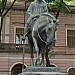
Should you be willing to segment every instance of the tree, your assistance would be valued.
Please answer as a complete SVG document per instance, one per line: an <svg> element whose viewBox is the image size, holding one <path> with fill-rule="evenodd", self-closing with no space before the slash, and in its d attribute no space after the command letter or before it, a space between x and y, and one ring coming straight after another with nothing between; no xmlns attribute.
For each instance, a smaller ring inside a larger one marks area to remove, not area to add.
<svg viewBox="0 0 75 75"><path fill-rule="evenodd" d="M70 5L75 6L75 0L64 0L64 2L68 5Z"/></svg>
<svg viewBox="0 0 75 75"><path fill-rule="evenodd" d="M56 14L55 12L56 18L57 19L59 15L59 13L63 11L63 12L68 14L71 13L69 14L73 13L74 15L75 12L72 12L69 7L71 4L71 6L75 6L75 0L47 0L51 2L48 2L48 6L51 11L55 8L56 10L57 8ZM53 10L53 12L54 12L54 11Z"/></svg>
<svg viewBox="0 0 75 75"><path fill-rule="evenodd" d="M0 0L0 44L1 42L1 34L3 23L3 19L4 17L12 7L16 1L16 0ZM6 5L8 1L12 2L11 3L10 7L5 11L4 11L6 7Z"/></svg>

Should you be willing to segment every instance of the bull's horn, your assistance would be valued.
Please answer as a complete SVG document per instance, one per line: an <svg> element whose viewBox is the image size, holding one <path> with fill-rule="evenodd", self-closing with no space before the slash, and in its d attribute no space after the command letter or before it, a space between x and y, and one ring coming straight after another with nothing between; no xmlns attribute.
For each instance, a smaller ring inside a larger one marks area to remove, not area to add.
<svg viewBox="0 0 75 75"><path fill-rule="evenodd" d="M59 19L57 19L56 22L59 22Z"/></svg>

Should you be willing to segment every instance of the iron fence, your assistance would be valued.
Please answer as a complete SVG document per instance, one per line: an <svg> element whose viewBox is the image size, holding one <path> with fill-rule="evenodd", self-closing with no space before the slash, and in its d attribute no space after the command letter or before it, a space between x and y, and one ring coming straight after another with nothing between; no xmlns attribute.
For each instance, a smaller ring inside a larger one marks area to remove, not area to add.
<svg viewBox="0 0 75 75"><path fill-rule="evenodd" d="M0 53L3 52L9 52L7 53L15 52L20 53L18 52L23 52L23 44L19 44L7 43L0 43ZM27 44L25 44L25 51L28 52L29 52L29 45Z"/></svg>

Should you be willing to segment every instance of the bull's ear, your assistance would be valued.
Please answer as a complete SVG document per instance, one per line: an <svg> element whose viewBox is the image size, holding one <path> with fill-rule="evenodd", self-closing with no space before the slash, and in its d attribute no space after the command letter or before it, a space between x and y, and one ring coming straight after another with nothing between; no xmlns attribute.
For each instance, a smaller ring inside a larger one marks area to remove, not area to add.
<svg viewBox="0 0 75 75"><path fill-rule="evenodd" d="M57 19L56 22L59 22L59 19Z"/></svg>

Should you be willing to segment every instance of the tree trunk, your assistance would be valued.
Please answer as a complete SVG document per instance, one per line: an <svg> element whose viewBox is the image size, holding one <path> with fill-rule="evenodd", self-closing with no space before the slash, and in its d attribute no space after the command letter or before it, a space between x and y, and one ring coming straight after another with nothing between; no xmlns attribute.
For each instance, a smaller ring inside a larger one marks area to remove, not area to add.
<svg viewBox="0 0 75 75"><path fill-rule="evenodd" d="M8 12L12 7L16 1L17 0L14 0L10 7L8 8L6 12L4 12L7 1L8 0L5 0L2 2L3 8L0 8L0 18L1 16L0 23L0 44L1 42L1 34L3 23L3 18Z"/></svg>
<svg viewBox="0 0 75 75"><path fill-rule="evenodd" d="M1 30L0 32L0 44L1 42Z"/></svg>
<svg viewBox="0 0 75 75"><path fill-rule="evenodd" d="M61 3L63 3L63 0L61 0L59 6L56 16L56 20L58 17L62 6Z"/></svg>
<svg viewBox="0 0 75 75"><path fill-rule="evenodd" d="M0 27L0 44L1 42L1 34L2 30L3 20L3 16L1 15Z"/></svg>

